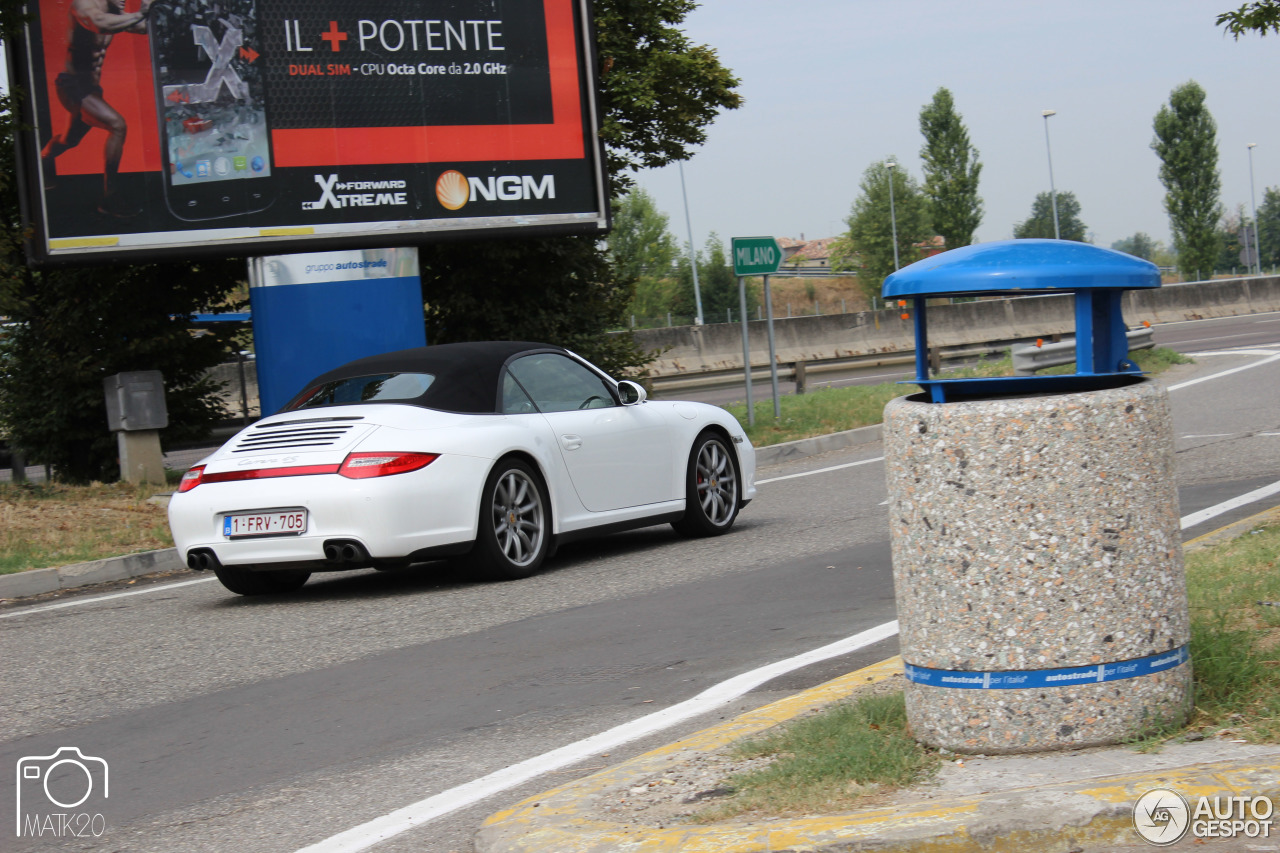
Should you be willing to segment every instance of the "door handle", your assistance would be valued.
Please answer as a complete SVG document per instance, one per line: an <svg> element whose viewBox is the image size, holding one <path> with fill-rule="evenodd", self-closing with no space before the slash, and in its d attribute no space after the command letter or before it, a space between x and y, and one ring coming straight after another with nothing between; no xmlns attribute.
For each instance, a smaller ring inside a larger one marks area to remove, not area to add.
<svg viewBox="0 0 1280 853"><path fill-rule="evenodd" d="M562 445L564 449L570 451L578 449L582 446L583 442L581 436L571 434L561 435Z"/></svg>

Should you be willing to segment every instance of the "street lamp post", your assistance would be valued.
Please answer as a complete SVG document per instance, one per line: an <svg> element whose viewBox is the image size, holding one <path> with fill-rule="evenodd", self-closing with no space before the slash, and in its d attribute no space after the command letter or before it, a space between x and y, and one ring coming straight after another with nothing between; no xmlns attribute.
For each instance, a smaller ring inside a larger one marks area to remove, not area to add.
<svg viewBox="0 0 1280 853"><path fill-rule="evenodd" d="M1254 180L1252 156L1252 152L1257 143L1247 143L1249 162L1251 206L1251 213L1253 224L1253 245L1256 261L1256 274L1261 275L1261 264L1262 256L1260 244L1260 229L1256 213L1256 206L1254 188Z"/></svg>
<svg viewBox="0 0 1280 853"><path fill-rule="evenodd" d="M1042 116L1045 121L1046 149L1048 157L1049 174L1051 186L1051 197L1054 225L1054 233L1055 239L1060 239L1060 234L1058 212L1056 201L1056 189L1054 183L1048 119L1052 116L1057 114L1055 110L1042 110Z"/></svg>
<svg viewBox="0 0 1280 853"><path fill-rule="evenodd" d="M689 252L695 297L695 307L696 311L695 324L699 326L703 325L703 315L694 242L684 177L682 160L678 164L681 181L687 229L689 237Z"/></svg>
<svg viewBox="0 0 1280 853"><path fill-rule="evenodd" d="M894 202L894 170L897 164L891 160L886 164L889 171L889 187L891 219L891 230L893 246L895 272L900 268L899 259L899 253L896 232L896 216Z"/></svg>

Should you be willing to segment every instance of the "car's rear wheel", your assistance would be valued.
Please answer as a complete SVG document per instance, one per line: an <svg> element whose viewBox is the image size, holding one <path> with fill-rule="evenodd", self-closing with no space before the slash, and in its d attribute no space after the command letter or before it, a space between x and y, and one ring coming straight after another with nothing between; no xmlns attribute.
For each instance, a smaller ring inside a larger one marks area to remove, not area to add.
<svg viewBox="0 0 1280 853"><path fill-rule="evenodd" d="M482 577L497 580L519 579L531 576L540 568L548 554L551 537L550 502L540 476L530 465L518 459L505 459L495 466L486 481L483 491L477 539L470 556L474 572Z"/></svg>
<svg viewBox="0 0 1280 853"><path fill-rule="evenodd" d="M715 432L708 431L699 435L690 454L686 477L686 508L684 516L671 524L679 532L687 536L699 537L720 535L729 531L733 525L740 508L740 477L735 453L726 438Z"/></svg>
<svg viewBox="0 0 1280 853"><path fill-rule="evenodd" d="M247 566L229 566L223 565L215 568L215 574L224 587L237 594L248 596L288 593L299 589L307 582L311 573L304 570L289 570L254 572Z"/></svg>

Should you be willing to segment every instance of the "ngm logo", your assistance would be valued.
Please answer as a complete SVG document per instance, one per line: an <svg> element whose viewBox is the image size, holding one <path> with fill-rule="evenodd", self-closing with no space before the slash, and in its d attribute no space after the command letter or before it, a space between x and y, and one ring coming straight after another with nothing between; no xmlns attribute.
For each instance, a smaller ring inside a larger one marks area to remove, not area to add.
<svg viewBox="0 0 1280 853"><path fill-rule="evenodd" d="M467 177L454 169L441 174L436 183L436 195L442 206L450 210L459 210L469 202L481 199L488 201L520 201L532 199L556 198L554 175L547 175L537 178L528 175L520 176L491 176L486 179Z"/></svg>

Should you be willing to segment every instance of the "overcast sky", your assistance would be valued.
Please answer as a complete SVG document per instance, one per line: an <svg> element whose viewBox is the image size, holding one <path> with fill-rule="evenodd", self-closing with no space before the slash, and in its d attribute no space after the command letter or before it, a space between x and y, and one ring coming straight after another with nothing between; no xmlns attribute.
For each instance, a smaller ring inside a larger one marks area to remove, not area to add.
<svg viewBox="0 0 1280 853"><path fill-rule="evenodd" d="M707 141L684 166L695 243L700 247L713 230L723 237L763 235L818 238L842 232L865 168L893 154L921 181L919 112L941 85L950 89L984 165L979 189L986 205L978 241L1010 239L1014 225L1028 216L1036 193L1050 189L1043 109L1058 111L1048 120L1055 188L1075 193L1094 243L1105 246L1141 230L1168 244L1170 236L1156 154L1150 149L1153 117L1175 87L1194 79L1207 91L1207 104L1217 123L1223 204L1230 208L1250 202L1248 143L1253 142L1254 189L1260 204L1263 187L1280 185L1280 37L1249 35L1235 41L1213 23L1218 12L1237 7L1242 0L1078 0L1067 4L1021 0L788 0L705 0L683 27L693 41L715 47L723 63L742 79L743 107L722 115L709 130ZM687 238L679 172L674 166L642 172L636 178L670 217L671 230L683 243Z"/></svg>

